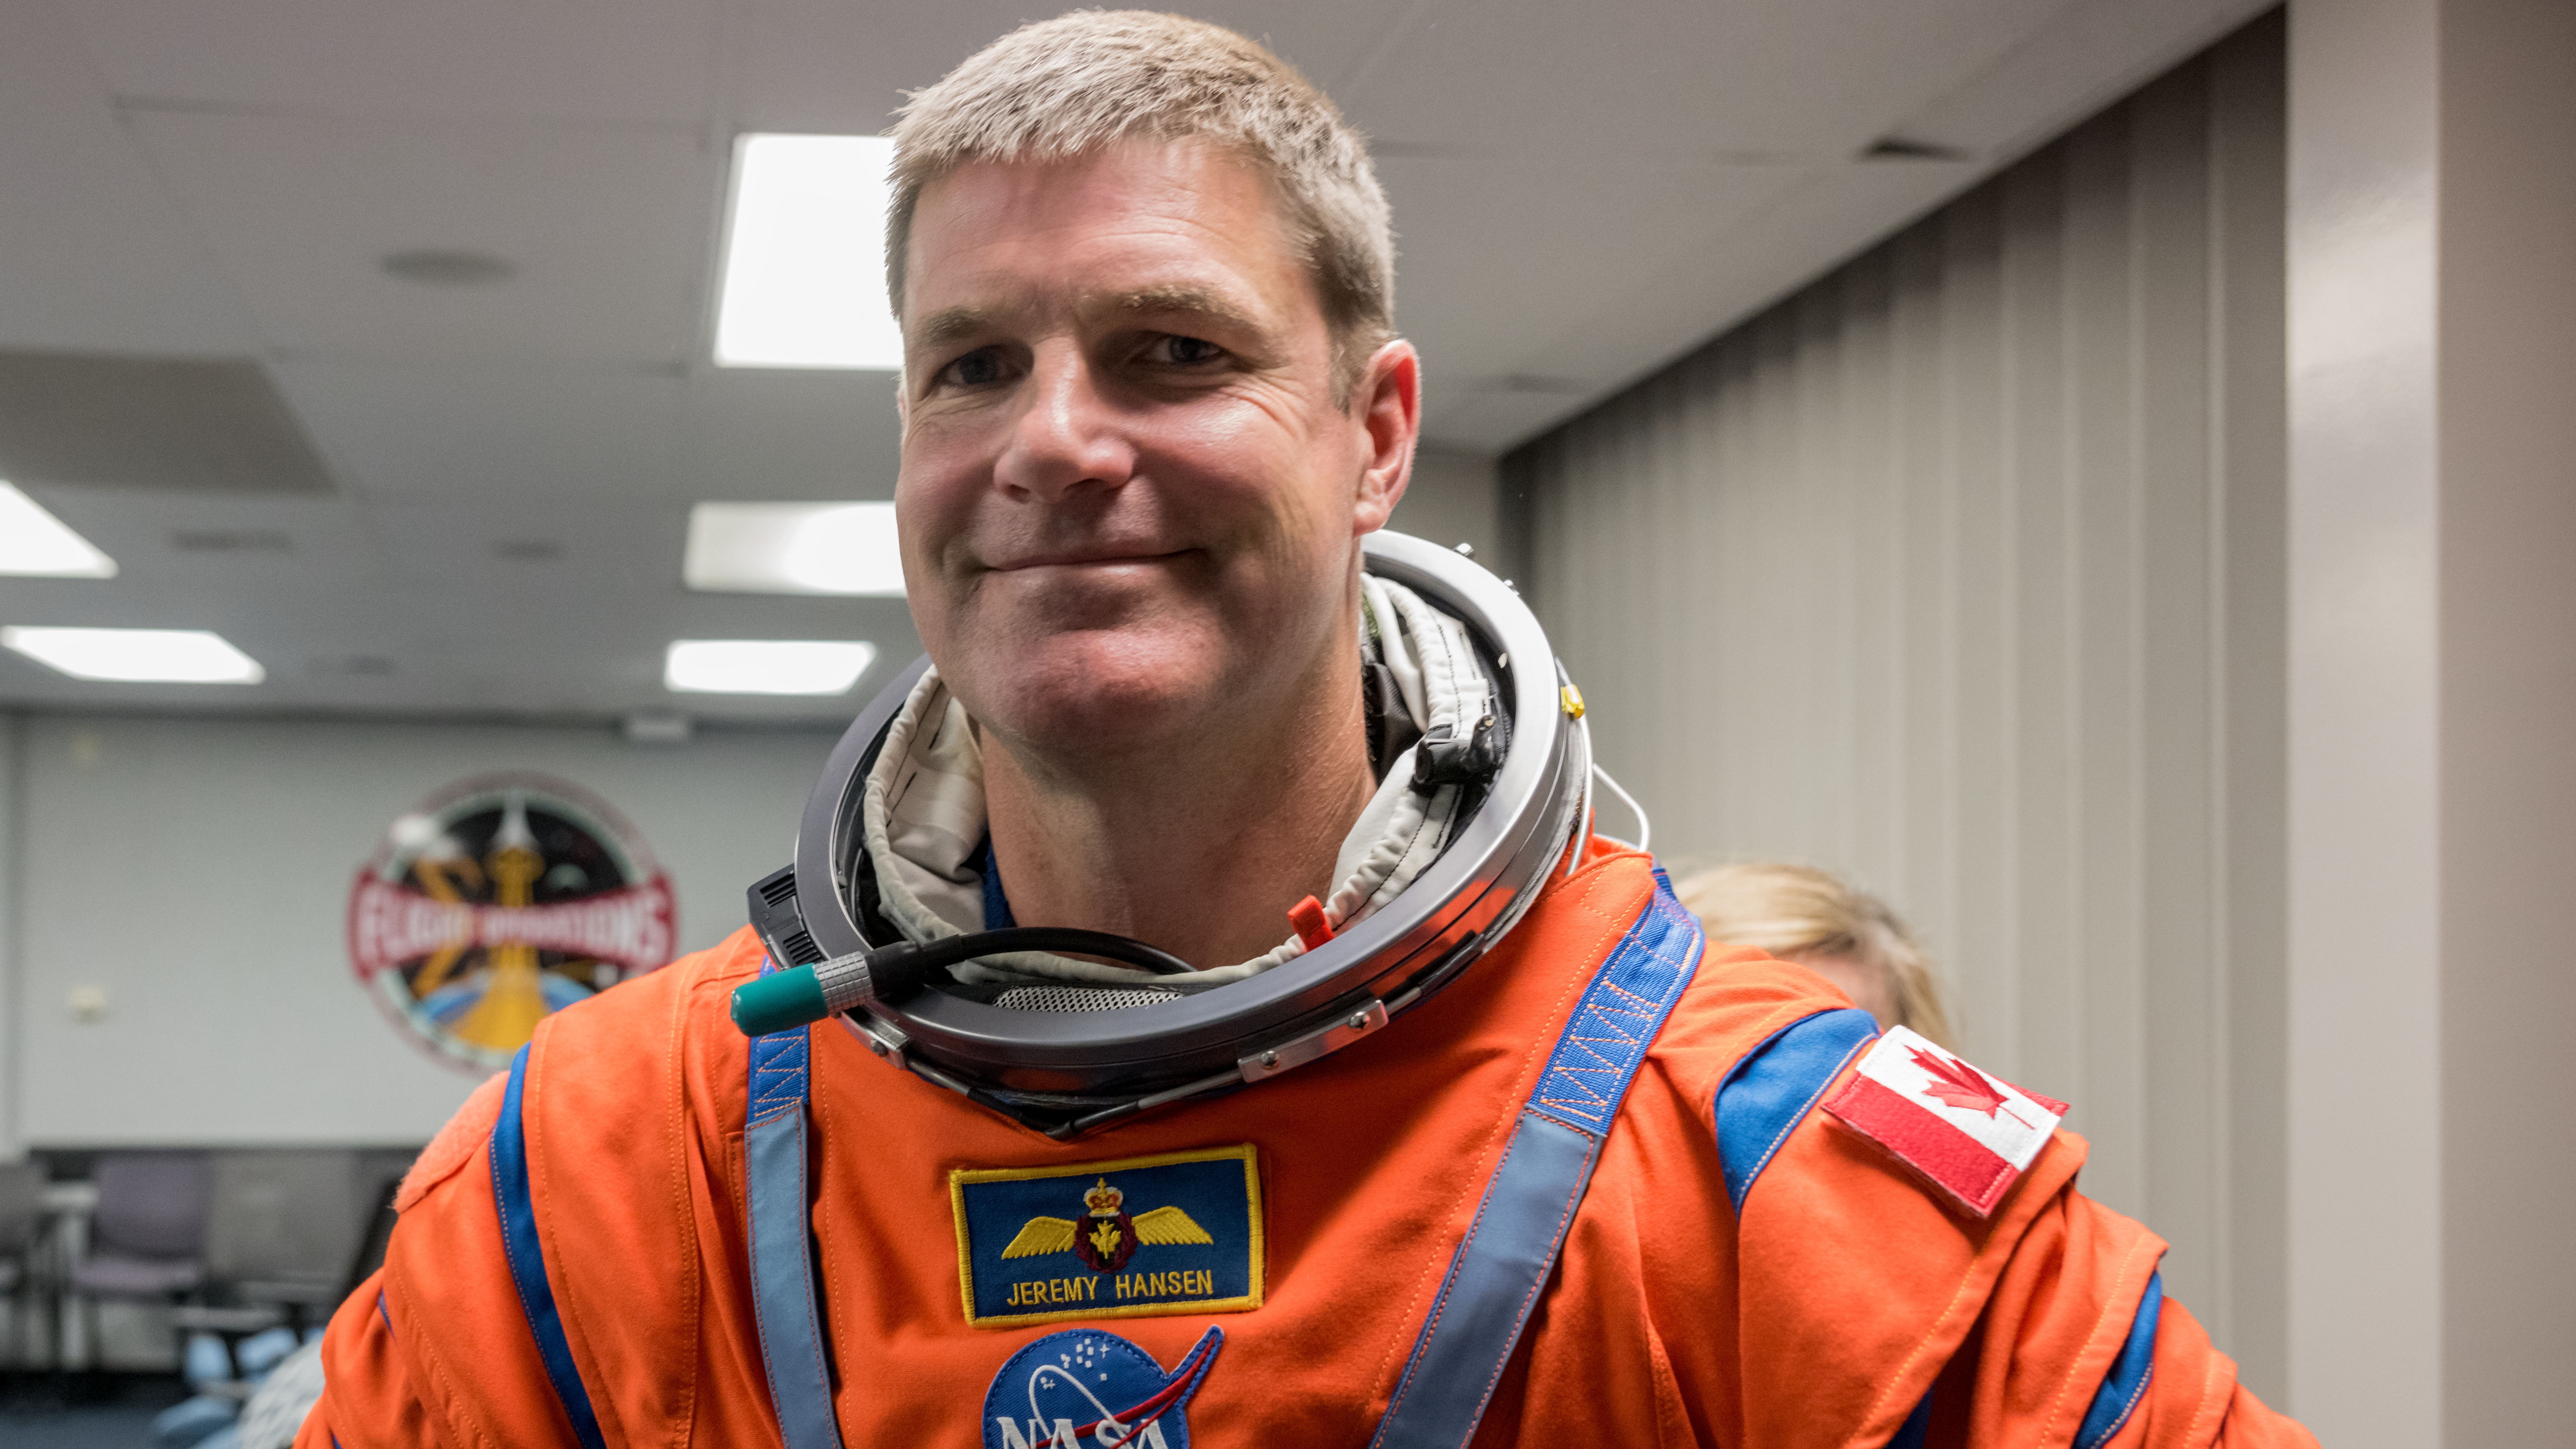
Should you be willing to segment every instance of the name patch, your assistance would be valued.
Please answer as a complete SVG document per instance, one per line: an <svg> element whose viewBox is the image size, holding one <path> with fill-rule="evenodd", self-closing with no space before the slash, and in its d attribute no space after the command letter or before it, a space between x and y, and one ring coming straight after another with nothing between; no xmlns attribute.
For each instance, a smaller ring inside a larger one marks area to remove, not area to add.
<svg viewBox="0 0 2576 1449"><path fill-rule="evenodd" d="M964 1314L972 1326L1002 1326L1075 1319L1240 1311L1260 1307L1264 1289L1262 1210L1255 1148L1247 1145L1038 1169L975 1169L950 1173Z"/></svg>

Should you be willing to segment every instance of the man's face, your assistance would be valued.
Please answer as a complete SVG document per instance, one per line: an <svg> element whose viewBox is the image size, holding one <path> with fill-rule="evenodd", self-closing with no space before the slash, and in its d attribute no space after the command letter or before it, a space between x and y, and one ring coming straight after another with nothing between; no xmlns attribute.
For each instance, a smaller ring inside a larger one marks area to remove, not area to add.
<svg viewBox="0 0 2576 1449"><path fill-rule="evenodd" d="M1404 343L1382 350L1347 406L1336 405L1331 340L1312 282L1288 242L1271 182L1233 154L1196 143L1129 142L1065 163L966 166L923 189L911 226L906 306L905 433L896 504L910 604L928 652L978 721L1040 754L1116 755L1225 723L1234 712L1275 709L1281 690L1303 687L1349 628L1358 536L1382 525L1401 492L1414 426L1414 360Z"/></svg>

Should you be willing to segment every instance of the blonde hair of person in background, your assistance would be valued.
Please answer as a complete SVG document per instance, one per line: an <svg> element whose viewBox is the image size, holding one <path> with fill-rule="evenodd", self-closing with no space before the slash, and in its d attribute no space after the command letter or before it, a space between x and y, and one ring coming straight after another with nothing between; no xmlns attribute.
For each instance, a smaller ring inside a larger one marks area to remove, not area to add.
<svg viewBox="0 0 2576 1449"><path fill-rule="evenodd" d="M1939 980L1907 926L1886 904L1823 869L1780 863L1743 863L1714 868L1689 877L1678 888L1679 899L1701 922L1712 942L1753 947L1806 967L1829 980L1884 1026L1905 1025L1947 1049L1954 1045Z"/></svg>
<svg viewBox="0 0 2576 1449"><path fill-rule="evenodd" d="M886 251L890 302L899 317L904 304L910 224L923 187L966 164L1063 161L1120 138L1200 139L1233 150L1270 174L1292 242L1314 284L1334 343L1336 402L1343 405L1369 359L1391 338L1395 256L1390 209L1362 137L1329 100L1286 63L1246 37L1187 17L1140 11L1075 11L1013 31L908 100L892 133L895 144Z"/></svg>

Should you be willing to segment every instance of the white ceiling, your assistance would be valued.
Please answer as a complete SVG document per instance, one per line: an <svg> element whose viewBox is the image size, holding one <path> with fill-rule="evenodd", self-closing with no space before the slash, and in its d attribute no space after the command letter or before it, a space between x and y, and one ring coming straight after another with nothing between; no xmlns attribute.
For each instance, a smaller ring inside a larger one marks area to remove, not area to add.
<svg viewBox="0 0 2576 1449"><path fill-rule="evenodd" d="M266 363L339 483L335 497L197 496L14 480L120 561L115 581L0 580L0 622L215 627L269 666L269 683L239 690L81 684L0 654L0 702L44 705L585 715L675 707L718 718L825 721L853 702L677 699L659 688L660 649L672 637L869 637L892 668L918 649L899 601L688 595L677 578L686 508L694 500L889 497L898 448L884 375L717 372L707 361L725 161L740 130L879 131L901 95L1039 9L966 0L935 6L833 0L0 0L0 348L259 358ZM1437 444L1492 453L1547 427L1783 294L2263 8L2262 0L1325 0L1264 6L1228 0L1197 12L1271 40L1375 138L1401 236L1399 319L1429 358L1428 433ZM431 287L385 275L384 254L427 247L489 252L517 268L498 286ZM1956 160L1863 160L1888 135L1953 149ZM268 534L264 547L182 550L182 533Z"/></svg>

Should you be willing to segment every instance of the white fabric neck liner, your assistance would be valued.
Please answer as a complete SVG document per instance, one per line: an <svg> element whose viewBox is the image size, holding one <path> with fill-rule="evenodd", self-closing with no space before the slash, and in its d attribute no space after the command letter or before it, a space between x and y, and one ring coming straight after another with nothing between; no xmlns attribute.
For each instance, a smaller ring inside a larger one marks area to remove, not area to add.
<svg viewBox="0 0 2576 1449"><path fill-rule="evenodd" d="M890 728L863 790L862 820L885 919L909 939L925 942L984 929L984 880L973 863L988 823L980 748L965 711L933 668L924 674ZM1362 643L1365 658L1385 665L1412 725L1432 737L1466 739L1494 709L1494 687L1464 625L1399 584L1363 574ZM1389 903L1441 854L1453 837L1463 786L1443 784L1426 796L1411 787L1418 744L1395 758L1338 851L1333 892L1323 903L1327 922L1336 932ZM1010 987L1060 983L1192 993L1242 980L1303 954L1304 944L1294 934L1254 959L1174 977L1047 953L1007 953L952 968L962 981Z"/></svg>

